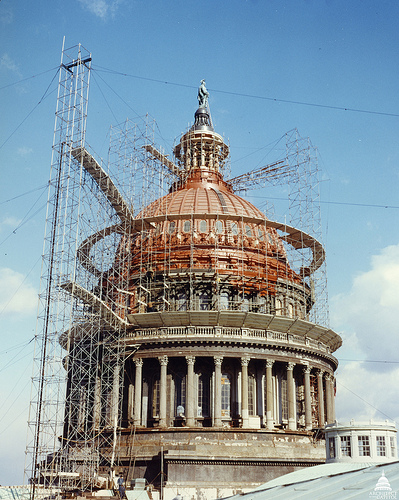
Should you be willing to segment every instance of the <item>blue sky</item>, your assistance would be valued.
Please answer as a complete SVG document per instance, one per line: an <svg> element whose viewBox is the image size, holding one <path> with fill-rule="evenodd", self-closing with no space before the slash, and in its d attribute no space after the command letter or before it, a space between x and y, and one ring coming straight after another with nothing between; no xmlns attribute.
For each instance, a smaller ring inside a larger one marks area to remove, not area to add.
<svg viewBox="0 0 399 500"><path fill-rule="evenodd" d="M81 43L93 56L87 139L99 156L107 157L109 126L148 113L158 121L159 133L156 139L170 154L174 141L192 121L196 105L196 90L201 79L206 78L215 130L230 140L232 173L237 175L273 160L277 152L266 147L295 127L318 148L323 176L321 195L332 327L343 336L345 344L336 354L341 361L338 371L337 418L342 419L399 419L397 384L399 370L397 313L399 306L399 155L398 28L399 3L392 1L303 0L287 1L174 1L82 0L58 1L1 0L0 7L0 169L0 320L1 330L0 369L0 484L21 484L22 478L31 369L36 307L44 229L46 193L44 188L49 176L56 98L57 78L63 35L68 47ZM270 193L266 188L247 195L257 205L263 207Z"/></svg>

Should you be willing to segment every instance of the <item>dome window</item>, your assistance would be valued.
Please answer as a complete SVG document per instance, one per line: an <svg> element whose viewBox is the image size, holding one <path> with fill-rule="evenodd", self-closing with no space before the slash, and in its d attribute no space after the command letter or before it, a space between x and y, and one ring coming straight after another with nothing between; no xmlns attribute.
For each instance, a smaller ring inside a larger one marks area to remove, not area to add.
<svg viewBox="0 0 399 500"><path fill-rule="evenodd" d="M221 409L222 417L230 417L231 397L231 382L232 376L228 373L223 373L221 377L221 384L222 388L221 393L221 398L222 402Z"/></svg>
<svg viewBox="0 0 399 500"><path fill-rule="evenodd" d="M183 231L187 233L191 231L191 222L190 220L186 220L185 222L184 220L183 227Z"/></svg>
<svg viewBox="0 0 399 500"><path fill-rule="evenodd" d="M221 220L217 220L215 224L215 230L217 234L222 234L224 230L223 222Z"/></svg>
<svg viewBox="0 0 399 500"><path fill-rule="evenodd" d="M231 230L233 235L238 235L238 227L236 223L234 221L231 225Z"/></svg>
<svg viewBox="0 0 399 500"><path fill-rule="evenodd" d="M229 308L229 294L227 290L223 290L220 294L220 310L228 310Z"/></svg>
<svg viewBox="0 0 399 500"><path fill-rule="evenodd" d="M261 228L259 228L258 231L258 237L259 241L263 241L264 237L264 234Z"/></svg>
<svg viewBox="0 0 399 500"><path fill-rule="evenodd" d="M199 229L201 233L203 233L207 232L207 222L206 220L202 220L200 221L200 225Z"/></svg>
<svg viewBox="0 0 399 500"><path fill-rule="evenodd" d="M169 231L168 229L169 234L171 234L175 231L176 223L175 221L171 221L169 225Z"/></svg>
<svg viewBox="0 0 399 500"><path fill-rule="evenodd" d="M252 236L252 232L250 227L251 226L247 225L245 227L245 233L247 237L251 237Z"/></svg>

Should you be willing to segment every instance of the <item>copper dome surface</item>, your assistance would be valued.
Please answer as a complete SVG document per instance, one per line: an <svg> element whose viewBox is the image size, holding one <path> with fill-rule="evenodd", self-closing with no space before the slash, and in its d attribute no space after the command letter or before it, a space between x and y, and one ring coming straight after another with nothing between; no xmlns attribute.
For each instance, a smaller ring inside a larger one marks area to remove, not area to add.
<svg viewBox="0 0 399 500"><path fill-rule="evenodd" d="M280 314L289 309L289 314L304 318L312 305L311 290L301 275L293 269L288 261L284 240L262 212L251 203L234 193L231 185L223 179L222 170L229 151L221 136L208 126L203 129L191 128L182 138L174 150L177 163L169 162L178 178L170 188L170 192L149 204L134 218L140 222L122 235L113 268L103 277L112 283L108 297L113 302L123 305L122 315L153 311L210 310L247 310ZM121 284L127 278L128 286Z"/></svg>
<svg viewBox="0 0 399 500"><path fill-rule="evenodd" d="M215 214L227 214L265 219L265 215L250 202L233 193L228 187L224 181L215 181L213 177L208 179L204 178L195 182L191 179L181 188L157 200L144 209L137 218L172 214L210 213Z"/></svg>

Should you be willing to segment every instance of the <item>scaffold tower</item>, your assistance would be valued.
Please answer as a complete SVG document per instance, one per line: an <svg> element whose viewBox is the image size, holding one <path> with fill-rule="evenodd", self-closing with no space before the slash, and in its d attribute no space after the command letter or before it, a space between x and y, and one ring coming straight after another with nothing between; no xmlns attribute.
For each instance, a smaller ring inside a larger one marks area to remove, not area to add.
<svg viewBox="0 0 399 500"><path fill-rule="evenodd" d="M32 500L43 486L57 494L115 488L115 477L121 473L126 482L143 477L155 488L190 488L195 476L203 487L215 471L228 482L235 482L234 466L247 464L255 483L271 462L296 467L323 462L324 444L317 443L315 431L334 419L334 372L338 363L332 353L341 345L341 338L329 328L326 289L325 254L321 241L319 177L316 149L295 130L286 134L284 158L229 179L230 146L214 130L207 101L196 110L193 124L175 143L172 159L155 142L156 123L149 115L111 127L107 161L99 159L86 141L86 120L92 55L80 45L62 51L60 70L46 226L30 417L31 436L26 473L32 484ZM236 193L263 186L288 186L289 210L284 222L274 220ZM293 456L287 459L277 437L286 432L292 443ZM236 457L230 457L232 432L240 444ZM192 473L201 463L209 473ZM278 476L277 464L271 473Z"/></svg>

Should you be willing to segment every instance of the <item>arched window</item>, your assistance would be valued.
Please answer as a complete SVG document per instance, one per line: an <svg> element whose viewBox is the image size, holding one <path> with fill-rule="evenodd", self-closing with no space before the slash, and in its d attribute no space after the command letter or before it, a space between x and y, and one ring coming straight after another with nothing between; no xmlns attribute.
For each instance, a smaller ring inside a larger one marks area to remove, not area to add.
<svg viewBox="0 0 399 500"><path fill-rule="evenodd" d="M288 316L291 318L295 317L294 316L294 308L292 303L289 303L288 306Z"/></svg>
<svg viewBox="0 0 399 500"><path fill-rule="evenodd" d="M210 417L210 376L207 374L200 374L198 381L198 400L197 417Z"/></svg>
<svg viewBox="0 0 399 500"><path fill-rule="evenodd" d="M202 310L210 310L211 308L211 296L209 290L204 290L200 291L199 296L198 294L199 300L199 309Z"/></svg>
<svg viewBox="0 0 399 500"><path fill-rule="evenodd" d="M159 416L160 400L160 383L158 378L154 378L153 380L152 387L152 414L153 418L157 417Z"/></svg>
<svg viewBox="0 0 399 500"><path fill-rule="evenodd" d="M222 290L220 294L220 310L228 310L229 308L229 294L227 290Z"/></svg>
<svg viewBox="0 0 399 500"><path fill-rule="evenodd" d="M265 314L266 312L266 297L264 296L260 296L258 300L259 307L257 312Z"/></svg>
<svg viewBox="0 0 399 500"><path fill-rule="evenodd" d="M227 373L223 373L221 377L221 383L222 387L221 394L221 409L222 417L229 417L231 410L231 375Z"/></svg>
<svg viewBox="0 0 399 500"><path fill-rule="evenodd" d="M190 232L191 228L191 222L190 220L186 220L185 222L184 220L183 227L183 231L187 233Z"/></svg>
<svg viewBox="0 0 399 500"><path fill-rule="evenodd" d="M276 299L275 304L275 314L277 315L281 315L283 314L282 305L282 301L280 299Z"/></svg>
<svg viewBox="0 0 399 500"><path fill-rule="evenodd" d="M237 235L238 233L238 227L236 223L234 221L231 225L231 230L233 235Z"/></svg>
<svg viewBox="0 0 399 500"><path fill-rule="evenodd" d="M280 413L280 421L281 423L289 421L288 420L288 404L287 385L287 381L286 374L280 374L279 379L279 393L280 399L279 397L280 409L279 407Z"/></svg>
<svg viewBox="0 0 399 500"><path fill-rule="evenodd" d="M251 237L252 236L252 232L250 227L251 226L247 225L245 227L245 233L247 237Z"/></svg>
<svg viewBox="0 0 399 500"><path fill-rule="evenodd" d="M240 297L240 310L243 311L249 311L250 309L250 296L247 294L242 294Z"/></svg>
<svg viewBox="0 0 399 500"><path fill-rule="evenodd" d="M222 234L224 230L223 222L221 220L217 220L215 224L215 230L217 234Z"/></svg>
<svg viewBox="0 0 399 500"><path fill-rule="evenodd" d="M259 241L263 241L264 239L264 234L261 228L258 228L258 237Z"/></svg>
<svg viewBox="0 0 399 500"><path fill-rule="evenodd" d="M169 225L169 229L168 230L169 234L171 234L175 231L176 223L175 221L171 221Z"/></svg>
<svg viewBox="0 0 399 500"><path fill-rule="evenodd" d="M249 373L248 376L248 414L252 416L257 414L256 401L256 381L255 374L253 373Z"/></svg>
<svg viewBox="0 0 399 500"><path fill-rule="evenodd" d="M177 373L175 376L175 414L177 417L181 417L185 416L186 402L186 380L185 375L181 373Z"/></svg>
<svg viewBox="0 0 399 500"><path fill-rule="evenodd" d="M203 233L207 232L207 221L205 220L201 220L200 223L199 229L201 233Z"/></svg>
<svg viewBox="0 0 399 500"><path fill-rule="evenodd" d="M180 290L177 295L176 306L176 310L179 311L185 311L188 309L187 304L187 291L185 290Z"/></svg>

